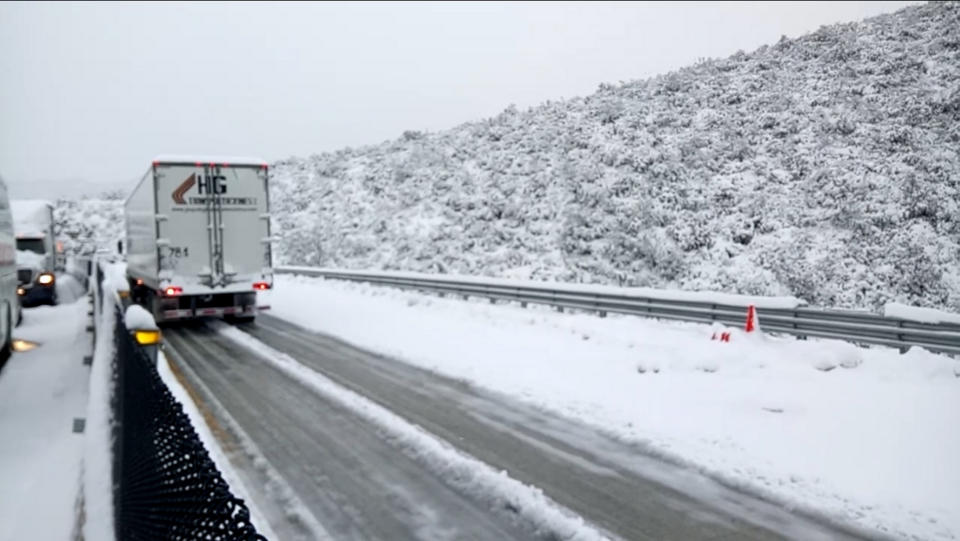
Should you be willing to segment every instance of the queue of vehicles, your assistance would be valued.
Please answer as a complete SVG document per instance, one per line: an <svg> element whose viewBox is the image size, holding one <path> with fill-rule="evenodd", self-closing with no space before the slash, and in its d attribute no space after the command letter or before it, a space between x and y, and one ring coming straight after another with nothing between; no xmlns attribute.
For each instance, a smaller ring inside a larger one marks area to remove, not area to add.
<svg viewBox="0 0 960 541"><path fill-rule="evenodd" d="M273 288L273 281L268 191L268 164L261 159L200 156L157 156L124 204L125 236L118 244L118 251L126 257L131 299L149 310L158 322L164 322L213 316L239 322L251 322L266 306L258 303L257 293ZM65 269L65 256L54 230L53 203L43 200L10 200L5 182L0 177L0 359L9 356L13 328L21 321L21 308L57 303L57 274Z"/></svg>
<svg viewBox="0 0 960 541"><path fill-rule="evenodd" d="M11 352L12 330L21 320L22 308L39 304L57 304L56 284L56 272L62 268L62 253L55 239L52 202L40 200L9 200L6 183L0 178L0 363L4 362Z"/></svg>

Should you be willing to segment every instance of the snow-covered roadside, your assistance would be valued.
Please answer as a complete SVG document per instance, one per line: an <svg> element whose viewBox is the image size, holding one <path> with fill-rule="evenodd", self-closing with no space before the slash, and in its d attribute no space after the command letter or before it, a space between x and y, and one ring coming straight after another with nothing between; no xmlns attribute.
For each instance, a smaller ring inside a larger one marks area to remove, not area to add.
<svg viewBox="0 0 960 541"><path fill-rule="evenodd" d="M112 422L112 393L113 361L115 354L115 344L114 340L115 322L114 300L111 295L104 302L104 308L97 316L96 326L97 332L89 381L89 395L86 411L87 423L84 440L83 461L83 488L86 517L83 526L84 539L115 539L114 527Z"/></svg>
<svg viewBox="0 0 960 541"><path fill-rule="evenodd" d="M380 271L350 270L349 274L367 277L425 279L437 282L516 287L542 287L575 293L613 294L627 297L707 303L746 307L752 304L758 308L783 309L790 309L806 305L804 300L788 296L767 296L732 294L714 291L665 290L639 287L622 287L594 284L583 284L549 281L537 281L526 279L518 279L450 274L436 274L394 271ZM301 271L318 271L336 272L342 269L295 266L283 266L283 270L296 272Z"/></svg>
<svg viewBox="0 0 960 541"><path fill-rule="evenodd" d="M113 476L113 420L112 416L113 370L113 360L115 356L115 307L119 299L116 292L129 288L123 274L126 265L100 262L104 272L102 288L103 298L98 298L98 291L94 283L93 292L97 332L89 381L89 396L86 408L87 420L84 441L82 474L85 515L82 534L85 540L100 539L108 540L115 539Z"/></svg>
<svg viewBox="0 0 960 541"><path fill-rule="evenodd" d="M279 275L269 299L274 315L342 338L357 345L496 390L598 426L625 439L647 444L651 451L799 508L824 512L858 525L906 538L953 539L960 537L960 460L960 381L957 361L919 350L903 354L884 348L864 350L842 342L748 337L734 330L732 343L710 341L710 326L619 317L601 319L589 314L559 314L546 309L448 299L359 284Z"/></svg>
<svg viewBox="0 0 960 541"><path fill-rule="evenodd" d="M219 332L255 351L281 371L303 383L326 398L348 409L377 427L407 453L447 482L490 504L490 509L515 509L541 532L552 532L555 538L573 541L601 540L607 538L580 517L563 508L542 494L541 490L523 484L510 477L505 471L498 472L486 464L460 452L448 444L378 404L334 382L328 378L235 328L223 325L219 327Z"/></svg>
<svg viewBox="0 0 960 541"><path fill-rule="evenodd" d="M51 539L69 539L78 520L77 504L85 436L73 432L73 419L84 417L87 401L88 368L83 365L83 356L90 351L90 335L86 333L87 303L82 301L51 307L40 307L23 310L23 323L13 331L16 338L40 343L35 349L14 354L0 374L0 515L0 540Z"/></svg>

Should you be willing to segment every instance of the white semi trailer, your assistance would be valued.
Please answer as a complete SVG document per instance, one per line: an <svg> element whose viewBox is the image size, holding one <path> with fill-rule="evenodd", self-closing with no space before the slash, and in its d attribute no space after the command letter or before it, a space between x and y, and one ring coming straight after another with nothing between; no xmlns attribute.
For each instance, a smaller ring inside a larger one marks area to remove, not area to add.
<svg viewBox="0 0 960 541"><path fill-rule="evenodd" d="M158 156L125 203L127 273L133 300L145 306L159 322L210 316L224 316L250 322L265 306L257 306L257 292L272 288L273 278L271 258L267 163L260 159L199 156Z"/></svg>

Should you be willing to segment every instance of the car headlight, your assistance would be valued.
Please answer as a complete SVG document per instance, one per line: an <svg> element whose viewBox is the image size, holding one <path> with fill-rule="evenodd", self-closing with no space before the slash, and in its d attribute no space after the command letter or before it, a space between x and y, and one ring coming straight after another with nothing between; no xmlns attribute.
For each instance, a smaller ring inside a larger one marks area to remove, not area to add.
<svg viewBox="0 0 960 541"><path fill-rule="evenodd" d="M50 273L43 273L38 276L37 282L41 285L51 285L54 281L54 275Z"/></svg>
<svg viewBox="0 0 960 541"><path fill-rule="evenodd" d="M26 290L22 287L18 287L17 289L17 293L19 296L23 296L26 292Z"/></svg>

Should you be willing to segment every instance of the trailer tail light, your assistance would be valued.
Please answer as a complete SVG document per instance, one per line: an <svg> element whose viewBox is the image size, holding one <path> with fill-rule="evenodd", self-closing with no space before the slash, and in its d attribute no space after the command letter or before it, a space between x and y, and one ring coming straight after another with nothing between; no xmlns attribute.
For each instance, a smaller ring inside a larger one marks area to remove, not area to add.
<svg viewBox="0 0 960 541"><path fill-rule="evenodd" d="M182 293L182 288L175 286L169 286L164 289L164 294L169 297L177 296Z"/></svg>
<svg viewBox="0 0 960 541"><path fill-rule="evenodd" d="M256 290L261 291L270 289L270 284L266 282L255 282L252 287Z"/></svg>

